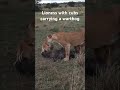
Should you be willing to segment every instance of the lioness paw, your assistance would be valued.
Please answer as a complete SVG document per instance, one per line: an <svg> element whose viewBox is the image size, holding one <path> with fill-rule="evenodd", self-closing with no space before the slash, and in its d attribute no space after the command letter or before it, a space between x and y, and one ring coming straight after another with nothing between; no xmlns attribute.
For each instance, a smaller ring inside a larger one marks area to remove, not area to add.
<svg viewBox="0 0 120 90"><path fill-rule="evenodd" d="M64 61L69 61L69 58L64 58Z"/></svg>

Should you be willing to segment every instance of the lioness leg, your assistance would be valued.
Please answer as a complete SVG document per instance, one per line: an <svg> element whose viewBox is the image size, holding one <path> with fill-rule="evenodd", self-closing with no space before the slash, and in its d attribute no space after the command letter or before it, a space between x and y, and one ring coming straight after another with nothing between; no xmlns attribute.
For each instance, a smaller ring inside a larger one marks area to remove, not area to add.
<svg viewBox="0 0 120 90"><path fill-rule="evenodd" d="M76 57L78 60L81 49L80 45L76 46L74 46L75 51L76 55Z"/></svg>
<svg viewBox="0 0 120 90"><path fill-rule="evenodd" d="M80 56L83 52L84 54L85 48L85 46L83 45L76 45L78 46L74 46L75 51L78 56Z"/></svg>
<svg viewBox="0 0 120 90"><path fill-rule="evenodd" d="M70 52L70 44L66 44L65 47L65 56L64 61L68 61L69 60Z"/></svg>

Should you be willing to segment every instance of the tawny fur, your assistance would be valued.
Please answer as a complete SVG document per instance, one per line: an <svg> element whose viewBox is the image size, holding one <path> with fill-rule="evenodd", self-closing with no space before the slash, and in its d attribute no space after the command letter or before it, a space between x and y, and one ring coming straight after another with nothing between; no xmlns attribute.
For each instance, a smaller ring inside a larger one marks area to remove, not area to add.
<svg viewBox="0 0 120 90"><path fill-rule="evenodd" d="M65 48L65 56L64 60L66 61L69 60L70 50L71 46L75 46L82 45L85 43L85 29L84 28L80 28L82 29L78 32L61 32L55 33L51 35L48 35L46 40L45 38L44 44L43 42L42 46L42 52L41 53L45 51L46 49L46 52L49 48L50 46L50 42L51 43L55 42L59 44L64 48Z"/></svg>

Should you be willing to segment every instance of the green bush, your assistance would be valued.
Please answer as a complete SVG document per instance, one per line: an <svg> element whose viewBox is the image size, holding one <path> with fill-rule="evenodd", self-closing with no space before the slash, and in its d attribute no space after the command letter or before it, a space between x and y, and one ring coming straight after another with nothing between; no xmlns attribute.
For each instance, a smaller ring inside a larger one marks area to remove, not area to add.
<svg viewBox="0 0 120 90"><path fill-rule="evenodd" d="M75 2L68 2L68 6L73 7L75 6Z"/></svg>

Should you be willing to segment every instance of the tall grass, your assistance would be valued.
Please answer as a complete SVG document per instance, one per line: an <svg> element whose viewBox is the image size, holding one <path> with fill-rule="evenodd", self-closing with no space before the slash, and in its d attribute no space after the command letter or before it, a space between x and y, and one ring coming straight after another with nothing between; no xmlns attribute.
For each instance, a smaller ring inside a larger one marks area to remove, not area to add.
<svg viewBox="0 0 120 90"><path fill-rule="evenodd" d="M86 76L86 90L119 90L120 88L120 66L117 64L112 64L111 66L107 67L102 67L104 68L98 67L99 68L97 72L97 75L92 77L88 76L87 78Z"/></svg>

